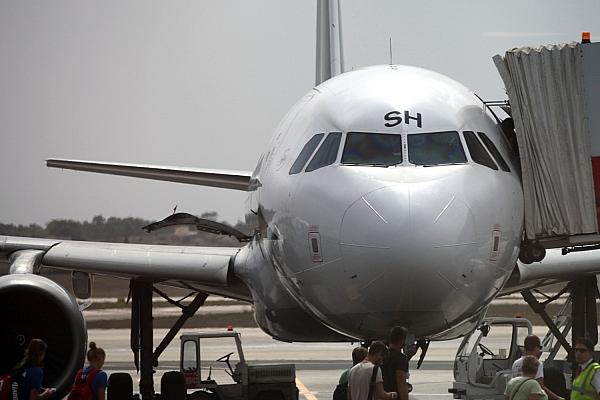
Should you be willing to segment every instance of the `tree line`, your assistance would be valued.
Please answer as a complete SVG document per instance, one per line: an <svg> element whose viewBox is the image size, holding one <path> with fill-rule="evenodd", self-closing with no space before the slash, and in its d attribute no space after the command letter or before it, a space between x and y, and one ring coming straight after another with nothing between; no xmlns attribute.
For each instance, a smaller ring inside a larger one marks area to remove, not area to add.
<svg viewBox="0 0 600 400"><path fill-rule="evenodd" d="M67 219L53 219L44 226L36 224L23 225L7 224L0 223L0 235L19 236L73 240L131 243L160 244L201 245L208 246L235 246L240 244L235 238L198 231L193 227L168 227L149 233L144 232L141 228L155 221L131 217L124 218L112 217L106 218L101 215L96 215L89 221L79 221ZM218 215L215 211L201 214L201 218L217 221ZM250 229L246 224L240 221L233 227L245 233L249 233Z"/></svg>

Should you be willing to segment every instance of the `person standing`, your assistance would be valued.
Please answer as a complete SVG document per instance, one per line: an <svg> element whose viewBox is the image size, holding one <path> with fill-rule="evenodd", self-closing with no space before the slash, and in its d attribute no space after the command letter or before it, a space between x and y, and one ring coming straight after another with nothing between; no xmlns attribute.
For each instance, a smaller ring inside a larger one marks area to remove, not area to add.
<svg viewBox="0 0 600 400"><path fill-rule="evenodd" d="M106 356L105 351L97 346L95 342L90 342L87 354L87 358L89 365L79 370L76 376L74 385L67 400L78 400L90 398L87 393L91 393L91 400L106 400L107 374L101 369L104 364Z"/></svg>
<svg viewBox="0 0 600 400"><path fill-rule="evenodd" d="M405 342L407 334L407 330L399 325L391 329L389 337L389 352L385 357L383 363L383 383L385 391L398 393L399 400L408 400L408 386L407 382L408 374L408 358L402 352Z"/></svg>
<svg viewBox="0 0 600 400"><path fill-rule="evenodd" d="M352 368L347 368L341 375L337 386L333 394L333 400L346 400L348 396L348 389L349 373ZM353 349L352 353L353 367L359 363L364 360L367 355L367 348L360 346Z"/></svg>
<svg viewBox="0 0 600 400"><path fill-rule="evenodd" d="M600 370L600 365L593 360L594 350L594 344L589 338L579 338L575 340L575 359L578 365L577 371L575 373L575 378L572 385L571 400L595 400L600 399L600 373L597 372Z"/></svg>
<svg viewBox="0 0 600 400"><path fill-rule="evenodd" d="M17 386L17 394L18 400L42 400L48 398L55 392L55 388L43 388L42 384L44 373L42 368L42 364L46 354L47 345L42 339L32 339L29 343L22 361L15 366Z"/></svg>
<svg viewBox="0 0 600 400"><path fill-rule="evenodd" d="M507 384L504 394L506 400L548 400L548 396L535 378L540 364L540 362L534 355L526 355L521 362L521 369L522 375L512 378Z"/></svg>
<svg viewBox="0 0 600 400"><path fill-rule="evenodd" d="M534 378L540 385L550 400L564 400L563 398L556 394L544 384L544 370L542 361L540 359L542 352L541 342L538 336L534 335L530 335L525 338L524 343L525 356L518 359L513 363L512 367L513 377L517 377L522 375L522 365L523 361L526 356L534 356L538 361L538 369Z"/></svg>
<svg viewBox="0 0 600 400"><path fill-rule="evenodd" d="M387 349L386 345L380 341L375 341L370 345L366 358L351 369L349 375L348 396L348 400L361 400L384 399L397 399L397 392L386 392L383 387L383 379L380 366L383 362Z"/></svg>

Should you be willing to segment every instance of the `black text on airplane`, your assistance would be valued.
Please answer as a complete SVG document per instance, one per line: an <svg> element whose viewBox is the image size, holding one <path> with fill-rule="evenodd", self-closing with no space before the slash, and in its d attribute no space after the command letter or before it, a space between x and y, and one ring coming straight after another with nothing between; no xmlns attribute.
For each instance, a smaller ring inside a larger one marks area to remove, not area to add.
<svg viewBox="0 0 600 400"><path fill-rule="evenodd" d="M416 121L417 127L420 128L422 127L422 118L421 113L416 113L416 117L411 115L409 111L404 111L403 113L398 111L391 111L384 115L384 121L390 121L383 124L387 127L393 127L398 125L404 120L405 124L410 124L411 119L412 120ZM402 118L402 113L404 115Z"/></svg>

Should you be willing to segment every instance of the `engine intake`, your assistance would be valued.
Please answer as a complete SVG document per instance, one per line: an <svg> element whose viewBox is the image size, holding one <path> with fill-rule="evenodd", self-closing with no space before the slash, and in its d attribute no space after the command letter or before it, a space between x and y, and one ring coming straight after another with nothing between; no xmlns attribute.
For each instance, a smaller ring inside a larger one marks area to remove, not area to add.
<svg viewBox="0 0 600 400"><path fill-rule="evenodd" d="M22 358L30 339L37 338L44 340L48 346L44 363L44 387L54 387L58 390L53 398L62 398L70 389L76 372L84 364L87 338L85 322L75 299L61 286L47 278L32 274L13 274L0 277L0 369L0 374L10 371Z"/></svg>

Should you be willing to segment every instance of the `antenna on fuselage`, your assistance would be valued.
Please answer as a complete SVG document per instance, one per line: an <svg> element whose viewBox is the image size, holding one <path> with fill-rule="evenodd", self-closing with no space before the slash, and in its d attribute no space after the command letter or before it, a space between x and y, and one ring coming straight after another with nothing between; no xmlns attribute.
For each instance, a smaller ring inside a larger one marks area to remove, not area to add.
<svg viewBox="0 0 600 400"><path fill-rule="evenodd" d="M316 47L316 73L315 84L318 85L327 80L344 72L341 20L340 4L339 0L318 0L317 5L317 24Z"/></svg>
<svg viewBox="0 0 600 400"><path fill-rule="evenodd" d="M389 41L389 49L390 61L390 65L393 65L393 52L392 43L392 39L390 36Z"/></svg>

